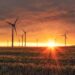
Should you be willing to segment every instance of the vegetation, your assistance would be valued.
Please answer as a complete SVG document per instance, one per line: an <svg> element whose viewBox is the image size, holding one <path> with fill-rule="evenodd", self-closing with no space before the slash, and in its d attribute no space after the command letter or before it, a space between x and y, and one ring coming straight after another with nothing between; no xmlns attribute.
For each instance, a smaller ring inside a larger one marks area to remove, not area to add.
<svg viewBox="0 0 75 75"><path fill-rule="evenodd" d="M75 75L75 47L59 47L55 48L52 52L52 49L51 48L41 47L31 47L27 48L12 48L14 49L10 48L0 48L0 75Z"/></svg>

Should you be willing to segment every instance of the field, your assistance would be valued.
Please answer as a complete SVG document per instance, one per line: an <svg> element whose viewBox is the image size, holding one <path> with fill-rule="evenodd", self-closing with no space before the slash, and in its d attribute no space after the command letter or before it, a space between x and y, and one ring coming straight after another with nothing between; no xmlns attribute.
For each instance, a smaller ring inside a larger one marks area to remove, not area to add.
<svg viewBox="0 0 75 75"><path fill-rule="evenodd" d="M57 47L53 48L41 47L29 47L23 48L19 47L13 48L13 49L9 47L10 48L0 48L0 75L75 75L75 47Z"/></svg>

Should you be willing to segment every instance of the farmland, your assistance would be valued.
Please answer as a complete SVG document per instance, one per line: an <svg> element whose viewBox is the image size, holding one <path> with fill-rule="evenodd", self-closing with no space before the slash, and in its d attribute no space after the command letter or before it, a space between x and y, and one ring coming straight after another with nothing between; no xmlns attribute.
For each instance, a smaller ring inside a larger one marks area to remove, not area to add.
<svg viewBox="0 0 75 75"><path fill-rule="evenodd" d="M53 48L41 47L26 47L20 48L22 47L9 48L11 47L7 48L6 47L4 48L1 47L0 50L0 75L75 75L75 47L57 47Z"/></svg>

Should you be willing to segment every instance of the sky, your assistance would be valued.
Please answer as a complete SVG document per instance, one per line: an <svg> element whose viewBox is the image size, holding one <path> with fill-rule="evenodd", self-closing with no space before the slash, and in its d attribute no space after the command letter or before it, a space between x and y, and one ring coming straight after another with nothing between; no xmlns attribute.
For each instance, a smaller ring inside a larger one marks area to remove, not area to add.
<svg viewBox="0 0 75 75"><path fill-rule="evenodd" d="M10 41L11 39L11 27L5 22L8 21L13 23L18 16L19 18L19 19L16 26L18 35L15 34L15 41L18 41L18 39L21 39L21 34L22 36L23 32L22 30L25 30L27 33L27 41L30 42L36 42L36 38L37 40L38 38L39 42L45 42L49 40L52 40L56 38L57 40L57 42L59 42L63 43L64 41L64 37L58 35L63 34L66 32L67 32L67 39L69 44L75 44L75 38L74 40L75 34L75 6L75 0L0 0L0 39L1 37L0 41L3 42Z"/></svg>

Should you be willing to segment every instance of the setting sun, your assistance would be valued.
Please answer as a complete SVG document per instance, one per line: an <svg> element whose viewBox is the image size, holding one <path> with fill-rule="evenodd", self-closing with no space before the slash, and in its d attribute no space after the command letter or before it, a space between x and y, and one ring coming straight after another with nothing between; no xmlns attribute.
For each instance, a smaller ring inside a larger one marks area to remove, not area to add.
<svg viewBox="0 0 75 75"><path fill-rule="evenodd" d="M48 43L48 47L53 47L57 46L55 42L53 41L49 41Z"/></svg>

